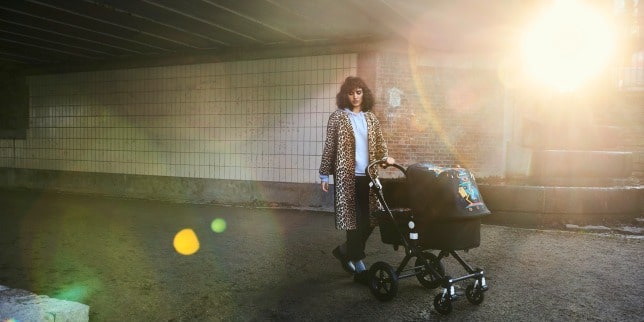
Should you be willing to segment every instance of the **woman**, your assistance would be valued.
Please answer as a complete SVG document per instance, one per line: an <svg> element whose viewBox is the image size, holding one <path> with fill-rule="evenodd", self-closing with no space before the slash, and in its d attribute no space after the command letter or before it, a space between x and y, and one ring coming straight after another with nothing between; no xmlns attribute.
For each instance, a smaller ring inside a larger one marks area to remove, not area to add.
<svg viewBox="0 0 644 322"><path fill-rule="evenodd" d="M371 111L374 104L373 94L362 79L358 77L347 77L336 96L337 110L330 115L320 169L321 186L324 193L329 191L329 175L334 175L335 183L335 223L338 230L346 230L346 242L334 249L333 254L341 263L343 268L354 275L354 281L366 283L366 267L362 260L365 256L365 244L373 229L375 222L370 218L370 214L377 210L379 206L376 196L369 188L370 179L364 171L371 161L386 159L386 164L394 164L395 160L387 155L387 150L378 119Z"/></svg>

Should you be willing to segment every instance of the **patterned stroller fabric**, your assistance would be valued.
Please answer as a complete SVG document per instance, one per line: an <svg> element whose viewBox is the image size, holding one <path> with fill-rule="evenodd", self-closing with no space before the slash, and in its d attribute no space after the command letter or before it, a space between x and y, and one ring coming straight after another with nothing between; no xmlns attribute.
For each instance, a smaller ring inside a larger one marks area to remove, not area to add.
<svg viewBox="0 0 644 322"><path fill-rule="evenodd" d="M438 167L428 163L418 163L407 167L407 186L412 210L416 215L429 216L436 220L455 220L486 215L490 213L483 201L473 175L466 168L450 168Z"/></svg>

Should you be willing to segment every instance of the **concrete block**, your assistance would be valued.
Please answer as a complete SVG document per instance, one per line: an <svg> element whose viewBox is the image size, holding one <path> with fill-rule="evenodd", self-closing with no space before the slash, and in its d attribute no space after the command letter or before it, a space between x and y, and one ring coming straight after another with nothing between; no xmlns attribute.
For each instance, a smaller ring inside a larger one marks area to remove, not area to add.
<svg viewBox="0 0 644 322"><path fill-rule="evenodd" d="M492 210L492 214L488 216L482 218L482 224L496 225L527 228L544 227L544 222L543 215L538 213L518 212L511 211L511 212L502 211L498 211Z"/></svg>
<svg viewBox="0 0 644 322"><path fill-rule="evenodd" d="M569 223L584 224L628 221L642 213L644 202L644 186L592 187L563 187L512 185L494 185L480 184L479 189L486 205L493 215L484 218L484 223L528 227L535 226L539 227L544 226L551 227Z"/></svg>
<svg viewBox="0 0 644 322"><path fill-rule="evenodd" d="M76 302L57 299L35 294L24 290L17 289L13 289L0 285L0 320L5 321L44 321L83 322L89 320L89 306Z"/></svg>
<svg viewBox="0 0 644 322"><path fill-rule="evenodd" d="M546 199L543 212L548 213L588 214L636 214L640 212L640 202L642 199L644 191L644 187L548 187L546 190Z"/></svg>
<svg viewBox="0 0 644 322"><path fill-rule="evenodd" d="M544 211L545 197L545 189L541 186L515 185L495 185L479 184L479 189L485 204L492 212L501 211L519 212L538 213Z"/></svg>
<svg viewBox="0 0 644 322"><path fill-rule="evenodd" d="M562 150L534 150L531 166L531 175L537 177L564 177L569 178L580 177L623 178L631 176L632 167L632 152L604 151L584 151Z"/></svg>

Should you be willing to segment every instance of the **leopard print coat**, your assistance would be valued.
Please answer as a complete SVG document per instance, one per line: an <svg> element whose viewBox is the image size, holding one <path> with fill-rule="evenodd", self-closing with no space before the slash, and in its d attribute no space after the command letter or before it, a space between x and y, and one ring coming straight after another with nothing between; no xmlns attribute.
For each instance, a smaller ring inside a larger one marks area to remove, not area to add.
<svg viewBox="0 0 644 322"><path fill-rule="evenodd" d="M319 173L323 175L334 175L335 187L334 195L336 228L340 230L350 230L357 229L355 206L355 139L351 122L346 111L339 109L330 115L327 128L326 140L323 150ZM368 139L369 162L386 157L388 152L378 120L372 112L364 112L367 125ZM371 214L375 213L381 206L374 192L370 191L369 201ZM372 226L376 226L376 222L372 215L371 222Z"/></svg>

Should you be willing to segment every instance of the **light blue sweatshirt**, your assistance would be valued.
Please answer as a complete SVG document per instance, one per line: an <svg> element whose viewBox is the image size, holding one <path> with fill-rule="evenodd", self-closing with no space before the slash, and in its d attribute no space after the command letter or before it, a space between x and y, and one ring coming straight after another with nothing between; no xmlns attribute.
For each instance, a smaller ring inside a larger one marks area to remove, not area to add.
<svg viewBox="0 0 644 322"><path fill-rule="evenodd" d="M369 162L368 145L368 135L366 119L362 111L355 113L348 109L342 110L348 115L352 125L356 144L355 159L355 172L356 176L365 176L365 170ZM321 182L329 182L329 175L320 175Z"/></svg>

